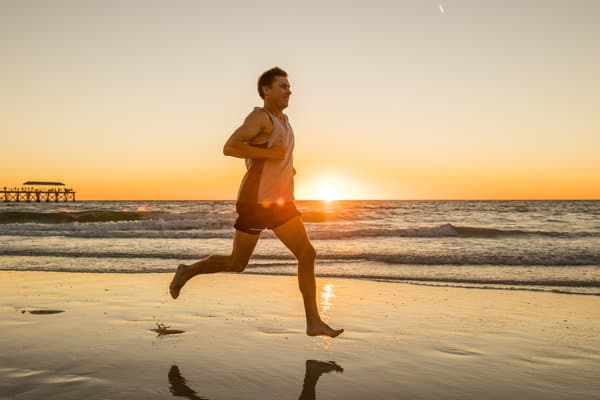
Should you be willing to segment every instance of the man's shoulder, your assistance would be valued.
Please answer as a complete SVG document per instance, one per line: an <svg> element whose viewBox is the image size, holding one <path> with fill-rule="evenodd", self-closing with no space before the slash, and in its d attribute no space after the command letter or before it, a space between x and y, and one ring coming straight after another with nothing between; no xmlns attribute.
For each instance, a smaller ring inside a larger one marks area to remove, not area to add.
<svg viewBox="0 0 600 400"><path fill-rule="evenodd" d="M260 107L255 107L248 115L246 118L246 122L249 123L258 124L262 126L272 126L271 118L267 111Z"/></svg>
<svg viewBox="0 0 600 400"><path fill-rule="evenodd" d="M264 108L258 107L254 107L252 111L248 114L247 118L252 118L269 119L269 117L268 113Z"/></svg>

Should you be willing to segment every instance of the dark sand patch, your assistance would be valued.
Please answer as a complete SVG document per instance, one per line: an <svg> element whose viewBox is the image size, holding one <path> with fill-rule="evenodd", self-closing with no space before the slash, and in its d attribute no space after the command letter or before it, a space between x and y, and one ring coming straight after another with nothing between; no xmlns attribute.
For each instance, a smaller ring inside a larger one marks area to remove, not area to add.
<svg viewBox="0 0 600 400"><path fill-rule="evenodd" d="M30 314L37 315L43 315L56 314L65 312L65 310L30 310L26 312L29 312Z"/></svg>

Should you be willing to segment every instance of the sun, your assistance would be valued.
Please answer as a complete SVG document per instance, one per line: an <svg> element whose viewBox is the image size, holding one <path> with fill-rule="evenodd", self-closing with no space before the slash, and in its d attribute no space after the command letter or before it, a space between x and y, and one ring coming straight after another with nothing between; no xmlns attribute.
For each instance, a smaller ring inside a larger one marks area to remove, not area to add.
<svg viewBox="0 0 600 400"><path fill-rule="evenodd" d="M345 175L340 173L328 173L321 171L315 171L314 175L310 175L299 181L296 189L297 199L312 200L316 200L328 202L368 198L366 189L363 183L353 178L349 178Z"/></svg>
<svg viewBox="0 0 600 400"><path fill-rule="evenodd" d="M326 185L328 186L322 186L320 190L318 199L320 200L327 201L331 201L339 199L337 191L335 187L331 185Z"/></svg>

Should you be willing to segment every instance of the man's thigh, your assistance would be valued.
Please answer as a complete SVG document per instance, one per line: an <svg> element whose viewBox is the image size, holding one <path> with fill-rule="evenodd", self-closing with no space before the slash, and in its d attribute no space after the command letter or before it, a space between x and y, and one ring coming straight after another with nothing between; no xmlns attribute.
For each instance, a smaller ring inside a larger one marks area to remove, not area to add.
<svg viewBox="0 0 600 400"><path fill-rule="evenodd" d="M235 232L232 253L232 257L235 264L247 264L253 252L260 237L260 234L250 234L240 231L236 229Z"/></svg>
<svg viewBox="0 0 600 400"><path fill-rule="evenodd" d="M297 216L272 230L275 234L297 258L306 250L314 250L311 243L302 220L300 216Z"/></svg>

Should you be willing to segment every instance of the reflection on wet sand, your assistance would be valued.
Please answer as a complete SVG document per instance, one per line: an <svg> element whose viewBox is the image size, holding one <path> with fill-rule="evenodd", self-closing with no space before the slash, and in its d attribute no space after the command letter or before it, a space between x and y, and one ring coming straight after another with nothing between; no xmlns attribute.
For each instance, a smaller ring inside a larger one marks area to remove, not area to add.
<svg viewBox="0 0 600 400"><path fill-rule="evenodd" d="M329 361L307 360L306 365L304 381L302 391L298 400L316 400L316 394L315 388L318 380L321 375L332 371L343 372L343 368L334 361ZM168 378L170 385L169 389L173 396L184 397L194 400L208 400L206 397L198 396L196 392L187 385L186 380L180 373L178 366L174 365L169 369Z"/></svg>
<svg viewBox="0 0 600 400"><path fill-rule="evenodd" d="M196 400L209 400L206 398L201 396L197 396L195 391L188 386L187 386L185 378L181 376L179 369L176 365L172 365L170 369L168 374L168 378L170 385L169 389L173 396L185 397L189 399Z"/></svg>

